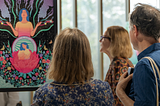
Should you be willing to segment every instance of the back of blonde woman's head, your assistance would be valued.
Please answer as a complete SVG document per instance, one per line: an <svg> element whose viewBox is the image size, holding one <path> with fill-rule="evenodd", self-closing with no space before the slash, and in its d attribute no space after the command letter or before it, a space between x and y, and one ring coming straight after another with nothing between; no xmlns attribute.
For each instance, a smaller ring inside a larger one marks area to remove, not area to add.
<svg viewBox="0 0 160 106"><path fill-rule="evenodd" d="M69 84L71 84L75 82L78 83L84 83L84 82L89 80L94 74L92 62L91 58L91 54L90 45L88 40L86 36L83 32L78 29L74 28L73 29L69 28L65 28L67 29L62 30L58 36L56 37L53 48L53 54L48 73L48 78L51 79L55 80L55 81L64 83Z"/></svg>
<svg viewBox="0 0 160 106"><path fill-rule="evenodd" d="M129 58L131 57L133 53L131 44L128 32L127 30L120 26L111 26L107 28L106 32L105 33L107 37L108 35L111 39L111 43L109 48L110 48L111 55L114 57L118 57Z"/></svg>

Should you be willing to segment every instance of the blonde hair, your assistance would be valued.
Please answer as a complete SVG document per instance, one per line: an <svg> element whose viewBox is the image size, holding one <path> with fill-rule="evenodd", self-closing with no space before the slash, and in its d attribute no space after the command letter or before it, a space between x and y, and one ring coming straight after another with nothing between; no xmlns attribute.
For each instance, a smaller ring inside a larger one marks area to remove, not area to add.
<svg viewBox="0 0 160 106"><path fill-rule="evenodd" d="M110 48L109 46L110 52L112 57L118 57L129 58L131 57L133 53L131 44L128 32L127 30L120 26L112 26L108 27L105 33L107 36L111 38L111 39L110 43L111 41Z"/></svg>
<svg viewBox="0 0 160 106"><path fill-rule="evenodd" d="M52 60L51 61L48 73L48 78L51 79L55 80L55 81L64 83L68 84L79 83L83 83L83 85L85 81L89 81L90 78L94 76L93 66L91 58L91 51L89 42L86 36L83 32L76 28L70 29L72 28L67 28L63 30L62 30L59 35L57 35L54 43Z"/></svg>

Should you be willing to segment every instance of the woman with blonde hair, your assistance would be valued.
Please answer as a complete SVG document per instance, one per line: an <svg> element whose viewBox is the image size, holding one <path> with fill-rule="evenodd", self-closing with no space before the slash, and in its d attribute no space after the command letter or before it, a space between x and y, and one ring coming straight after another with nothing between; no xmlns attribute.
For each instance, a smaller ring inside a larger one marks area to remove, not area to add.
<svg viewBox="0 0 160 106"><path fill-rule="evenodd" d="M57 106L62 105L97 105L95 106L100 105L98 106L105 105L112 106L114 102L112 91L108 83L103 81L99 80L92 79L94 72L91 58L91 54L90 45L88 40L85 34L81 31L75 28L71 29L72 28L66 28L57 36L54 43L52 59L48 73L48 77L49 79L53 79L54 81L48 84L46 84L39 88L35 93L33 102L32 106L36 105L37 106L41 105L41 106L45 105L48 106L53 105L53 104Z"/></svg>
<svg viewBox="0 0 160 106"><path fill-rule="evenodd" d="M123 106L123 105L120 101L116 95L115 90L116 90L116 86L121 75L128 70L128 67L134 67L132 63L128 58L130 58L132 55L133 54L130 40L129 35L127 30L120 26L112 26L108 27L103 36L102 35L100 41L101 45L100 52L102 52L108 55L109 58L111 63L110 64L108 71L106 75L105 81L107 81L110 85L114 96L115 104L117 106Z"/></svg>

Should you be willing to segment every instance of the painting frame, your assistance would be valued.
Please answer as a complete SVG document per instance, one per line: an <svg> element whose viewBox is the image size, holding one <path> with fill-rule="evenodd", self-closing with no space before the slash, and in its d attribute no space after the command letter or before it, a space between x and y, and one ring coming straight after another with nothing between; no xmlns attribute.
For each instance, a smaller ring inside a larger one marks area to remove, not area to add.
<svg viewBox="0 0 160 106"><path fill-rule="evenodd" d="M40 87L41 86L36 85L36 87L34 86L30 86L24 87L22 86L18 87L14 87L8 88L10 87L6 88L0 88L0 92L9 92L22 91L34 91ZM54 39L57 33L57 0L53 0L53 2L54 10L53 8L54 14L54 29L53 33L54 31L52 38L50 39L53 39L53 43L54 41ZM52 43L51 47L51 49L53 45ZM11 49L14 51L16 50ZM43 85L41 84L40 84L38 85ZM36 43L37 45L37 42Z"/></svg>

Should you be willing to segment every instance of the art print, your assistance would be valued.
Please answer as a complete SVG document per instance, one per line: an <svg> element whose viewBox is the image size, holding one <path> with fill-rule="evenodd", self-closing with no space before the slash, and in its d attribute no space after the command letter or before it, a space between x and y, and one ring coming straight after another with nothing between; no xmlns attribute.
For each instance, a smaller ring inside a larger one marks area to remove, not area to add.
<svg viewBox="0 0 160 106"><path fill-rule="evenodd" d="M28 86L33 86L45 83L46 81L46 73L50 63L51 57L52 48L54 40L54 37L56 33L56 27L54 7L57 4L54 4L53 0L0 0L0 77L1 77L7 82L5 83L9 83L15 87Z"/></svg>

